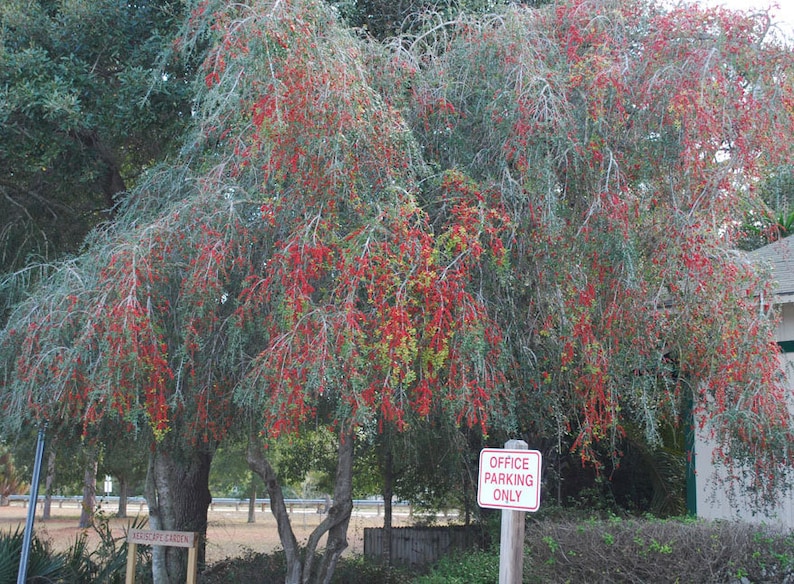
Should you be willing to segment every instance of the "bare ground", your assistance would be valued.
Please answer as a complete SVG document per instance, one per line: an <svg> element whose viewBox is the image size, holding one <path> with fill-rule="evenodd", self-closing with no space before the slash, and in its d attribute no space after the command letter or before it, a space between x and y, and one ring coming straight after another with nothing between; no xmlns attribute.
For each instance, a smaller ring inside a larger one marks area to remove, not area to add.
<svg viewBox="0 0 794 584"><path fill-rule="evenodd" d="M242 556L246 551L269 552L280 547L275 520L269 510L263 512L260 507L256 513L256 523L247 523L247 505L240 505L239 511L231 507L218 508L209 512L209 522L207 538L207 563L211 564L226 558ZM55 550L66 550L84 530L92 547L100 540L93 529L83 530L78 528L80 509L73 503L59 507L53 503L51 519L45 521L41 519L41 508L37 512L34 524L35 532L40 539L49 541ZM355 512L351 519L348 535L349 548L346 553L363 553L363 531L365 527L382 527L383 517L371 512ZM313 529L317 526L324 516L312 510L305 512L296 510L291 516L293 528L299 541L305 542ZM24 528L28 510L19 503L0 508L0 532ZM139 510L138 505L131 505L128 509L130 517L121 519L113 517L109 520L114 536L121 538L138 511L146 516L146 509ZM411 525L414 521L406 514L395 514L393 522L395 526ZM116 509L108 508L106 512L111 516Z"/></svg>

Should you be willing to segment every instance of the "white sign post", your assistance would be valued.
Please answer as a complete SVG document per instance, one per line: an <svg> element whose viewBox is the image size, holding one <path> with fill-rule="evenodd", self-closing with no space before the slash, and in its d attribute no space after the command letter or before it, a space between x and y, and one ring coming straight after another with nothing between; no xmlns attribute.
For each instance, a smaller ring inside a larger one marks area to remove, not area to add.
<svg viewBox="0 0 794 584"><path fill-rule="evenodd" d="M523 575L523 558L525 515L526 511L537 511L540 503L540 486L541 452L528 450L528 444L521 440L511 440L506 443L504 449L483 449L480 454L478 489L478 503L481 507L502 509L499 584L521 584Z"/></svg>

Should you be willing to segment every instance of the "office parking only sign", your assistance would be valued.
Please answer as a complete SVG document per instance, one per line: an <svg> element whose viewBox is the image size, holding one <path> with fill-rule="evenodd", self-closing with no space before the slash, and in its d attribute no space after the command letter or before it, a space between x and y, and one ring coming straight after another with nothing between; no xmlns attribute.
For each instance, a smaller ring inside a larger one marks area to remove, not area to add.
<svg viewBox="0 0 794 584"><path fill-rule="evenodd" d="M486 448L481 451L480 456L478 484L478 503L481 507L525 511L537 511L540 503L540 486L541 452L532 450L515 450Z"/></svg>

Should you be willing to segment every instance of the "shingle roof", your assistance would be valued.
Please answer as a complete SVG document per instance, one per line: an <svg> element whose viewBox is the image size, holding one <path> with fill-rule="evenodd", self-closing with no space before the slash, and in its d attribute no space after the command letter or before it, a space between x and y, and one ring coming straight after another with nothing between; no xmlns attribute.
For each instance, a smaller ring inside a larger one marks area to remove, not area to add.
<svg viewBox="0 0 794 584"><path fill-rule="evenodd" d="M771 267L773 277L776 282L775 294L777 303L789 303L794 302L794 236L777 241L749 253L748 257L751 261L765 263Z"/></svg>

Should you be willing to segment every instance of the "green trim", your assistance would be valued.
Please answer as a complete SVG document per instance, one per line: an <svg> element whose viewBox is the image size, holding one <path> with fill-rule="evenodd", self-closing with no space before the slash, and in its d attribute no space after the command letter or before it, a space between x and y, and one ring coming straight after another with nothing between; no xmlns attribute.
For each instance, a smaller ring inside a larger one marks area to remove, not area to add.
<svg viewBox="0 0 794 584"><path fill-rule="evenodd" d="M697 517L697 487L695 451L695 422L693 409L692 396L688 395L684 400L682 416L684 423L684 437L686 457L686 504L688 516Z"/></svg>
<svg viewBox="0 0 794 584"><path fill-rule="evenodd" d="M783 353L794 353L794 341L779 341L778 344L780 348Z"/></svg>

